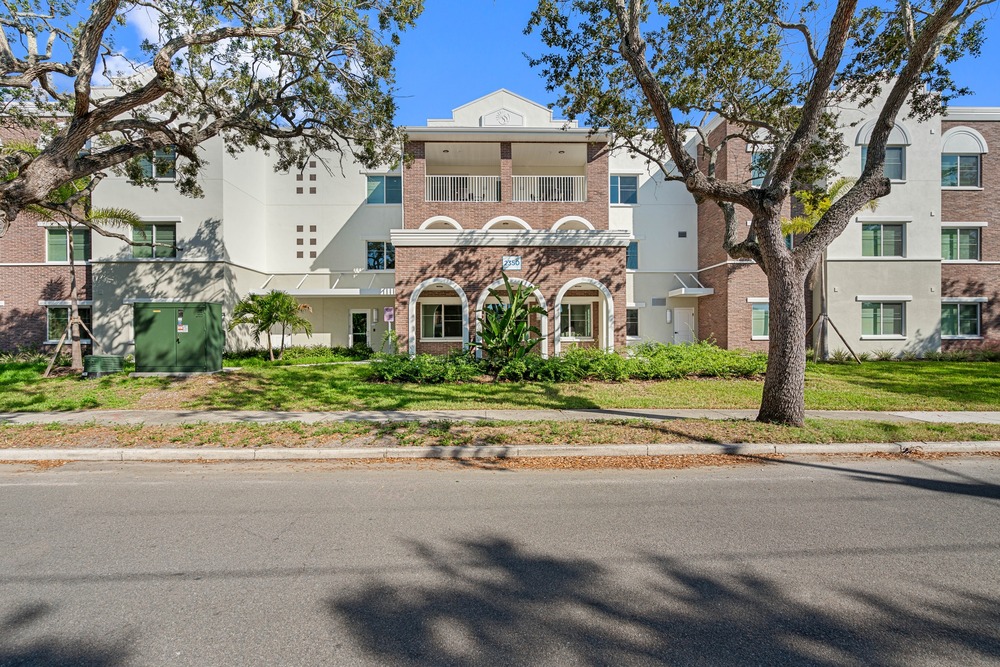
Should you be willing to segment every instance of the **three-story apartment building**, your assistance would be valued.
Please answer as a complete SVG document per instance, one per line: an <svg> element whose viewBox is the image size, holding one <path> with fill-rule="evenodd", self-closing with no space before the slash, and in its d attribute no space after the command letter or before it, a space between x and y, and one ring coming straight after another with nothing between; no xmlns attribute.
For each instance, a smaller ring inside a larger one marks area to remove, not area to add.
<svg viewBox="0 0 1000 667"><path fill-rule="evenodd" d="M557 354L572 345L619 349L639 341L686 342L708 338L728 347L766 349L769 308L765 277L753 262L731 260L723 251L720 211L712 204L697 205L681 184L669 181L625 151L608 151L609 136L554 118L547 108L503 89L455 109L450 117L407 129L409 165L367 171L350 162L316 156L300 171L276 172L268 155L252 152L229 156L220 139L205 143L204 198L190 199L175 192L169 153L147 165L162 185L155 191L137 188L123 178L106 178L95 195L95 205L130 208L147 222L133 233L136 245L80 230L73 231L83 306L101 353L129 353L134 339L132 311L135 302L218 302L227 314L241 296L281 289L309 305L314 334L292 336L295 343L381 346L387 331L394 331L405 351L439 353L464 347L476 336L476 321L495 304L489 290L502 287L501 270L528 289L547 315L532 317L542 333L541 355ZM901 121L893 133L886 168L894 189L873 211L863 211L823 258L826 280L813 291L813 312L825 292L831 318L856 350L924 351L995 343L1000 336L996 290L1000 287L1000 244L989 230L1000 209L1000 166L987 144L1000 142L1000 109L953 109L948 116L923 123ZM61 224L21 220L0 243L0 348L51 344L64 330L68 297L66 228ZM872 121L863 111L846 111L842 119L850 151L839 169L846 176L859 174ZM753 154L746 146L730 143L719 159L720 176L753 182ZM239 328L228 336L231 348L250 344Z"/></svg>

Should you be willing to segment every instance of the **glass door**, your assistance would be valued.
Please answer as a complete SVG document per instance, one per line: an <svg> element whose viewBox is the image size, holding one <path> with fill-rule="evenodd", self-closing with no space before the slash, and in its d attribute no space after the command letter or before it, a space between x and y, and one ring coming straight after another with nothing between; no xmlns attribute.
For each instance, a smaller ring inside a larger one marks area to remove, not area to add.
<svg viewBox="0 0 1000 667"><path fill-rule="evenodd" d="M356 345L363 345L370 346L369 335L369 311L365 310L352 310L350 313L350 328L349 345L352 347Z"/></svg>

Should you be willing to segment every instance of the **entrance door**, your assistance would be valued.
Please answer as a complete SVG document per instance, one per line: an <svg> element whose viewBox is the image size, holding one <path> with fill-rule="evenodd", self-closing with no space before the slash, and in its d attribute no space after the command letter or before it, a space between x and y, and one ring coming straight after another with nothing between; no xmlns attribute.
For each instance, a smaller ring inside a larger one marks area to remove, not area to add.
<svg viewBox="0 0 1000 667"><path fill-rule="evenodd" d="M350 325L349 346L362 345L370 346L369 335L369 320L370 314L368 310L350 310Z"/></svg>
<svg viewBox="0 0 1000 667"><path fill-rule="evenodd" d="M674 343L694 343L696 340L694 308L673 308L674 334Z"/></svg>

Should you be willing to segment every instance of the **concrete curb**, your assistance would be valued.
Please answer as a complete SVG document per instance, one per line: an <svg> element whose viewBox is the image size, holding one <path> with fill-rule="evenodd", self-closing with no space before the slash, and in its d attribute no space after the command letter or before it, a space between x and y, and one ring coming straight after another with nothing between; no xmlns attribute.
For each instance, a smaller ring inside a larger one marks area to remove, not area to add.
<svg viewBox="0 0 1000 667"><path fill-rule="evenodd" d="M1000 452L1000 441L977 442L933 442L813 444L809 443L779 444L753 443L732 445L700 443L596 445L523 445L471 447L412 447L317 449L295 448L184 448L0 449L0 461L95 461L118 462L163 461L253 461L403 459L471 459L557 457L675 456L684 455L784 455L902 453L918 451L928 453L959 453Z"/></svg>

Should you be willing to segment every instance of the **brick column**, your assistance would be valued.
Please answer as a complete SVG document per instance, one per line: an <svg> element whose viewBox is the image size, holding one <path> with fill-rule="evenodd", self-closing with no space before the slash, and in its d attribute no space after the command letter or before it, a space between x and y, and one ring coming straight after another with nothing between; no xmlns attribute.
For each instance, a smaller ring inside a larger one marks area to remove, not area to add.
<svg viewBox="0 0 1000 667"><path fill-rule="evenodd" d="M501 202L511 202L513 197L512 170L512 147L510 142L504 142L500 144L500 166Z"/></svg>

